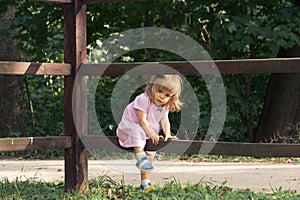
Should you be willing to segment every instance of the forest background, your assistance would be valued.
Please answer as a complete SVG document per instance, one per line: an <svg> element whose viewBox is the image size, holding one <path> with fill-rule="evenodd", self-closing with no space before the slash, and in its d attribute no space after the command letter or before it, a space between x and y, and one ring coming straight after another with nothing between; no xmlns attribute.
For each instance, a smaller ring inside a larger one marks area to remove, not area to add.
<svg viewBox="0 0 300 200"><path fill-rule="evenodd" d="M163 27L178 31L190 37L203 46L214 60L224 59L228 60L237 59L271 58L278 57L300 57L300 0L283 0L265 1L253 0L203 1L189 0L149 0L143 1L120 3L107 3L88 6L87 15L88 53L92 54L97 45L114 34L131 29L143 27ZM300 131L300 74L248 74L246 75L223 75L227 98L227 114L224 128L219 140L236 142L279 142L298 143ZM0 75L0 108L1 116L0 123L1 137L63 135L63 98L63 76L6 76ZM2 21L0 25L0 60L7 61L52 62L59 63L63 62L64 37L63 30L63 6L55 3L48 4L25 0L19 1L12 1L0 0L0 10ZM107 135L113 135L117 125L112 116L110 102L113 89L120 76L106 76L100 78L96 99L96 109L100 125ZM197 76L186 76L193 87L199 101L201 116L197 135L200 140L205 136L210 120L211 108L209 94L203 80ZM128 53L120 57L116 62L169 61L178 61L183 59L169 52L153 49L144 49ZM180 121L180 113L170 115L172 128L176 130Z"/></svg>

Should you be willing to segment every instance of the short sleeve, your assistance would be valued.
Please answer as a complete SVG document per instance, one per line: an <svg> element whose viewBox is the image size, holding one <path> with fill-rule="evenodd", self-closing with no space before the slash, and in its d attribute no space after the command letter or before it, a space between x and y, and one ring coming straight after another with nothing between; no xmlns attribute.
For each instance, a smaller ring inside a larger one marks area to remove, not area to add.
<svg viewBox="0 0 300 200"><path fill-rule="evenodd" d="M164 114L163 118L168 118L169 112L169 110L167 110Z"/></svg>
<svg viewBox="0 0 300 200"><path fill-rule="evenodd" d="M147 113L148 109L148 108L150 105L150 98L144 93L140 95L136 97L136 98L133 103L133 108L136 109L141 110L143 112Z"/></svg>

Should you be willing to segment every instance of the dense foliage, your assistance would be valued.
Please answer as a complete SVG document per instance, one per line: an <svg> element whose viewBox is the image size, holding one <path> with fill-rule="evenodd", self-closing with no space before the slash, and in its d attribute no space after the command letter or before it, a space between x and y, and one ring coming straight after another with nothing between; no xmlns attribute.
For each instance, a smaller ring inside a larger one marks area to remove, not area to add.
<svg viewBox="0 0 300 200"><path fill-rule="evenodd" d="M88 6L87 21L89 54L92 54L98 43L103 41L113 34L134 28L152 26L168 28L182 32L197 41L207 50L213 59L269 58L275 56L280 48L288 48L300 43L300 11L293 5L293 1L285 1L281 0L271 1L248 0L242 1L233 0L217 2L209 0L204 2L179 0L150 0L141 2L112 3L93 5ZM1 1L1 12L5 11L6 6L10 4L18 8L15 18L15 24L19 30L20 48L23 54L23 61L56 62L63 62L63 6L56 4L47 4L24 0L15 2ZM236 75L234 76L224 76L227 98L227 115L224 129L220 140L233 141L247 141L252 140L262 107L268 79L268 75ZM29 88L27 98L33 102L33 116L28 105L28 130L36 135L57 135L63 133L63 77L55 77L51 76L35 77L26 77ZM110 98L114 84L118 81L118 77L101 77L97 94L96 110L101 117L100 124L107 134L114 134L112 130L116 129L116 123L112 117L110 109ZM201 78L197 77L188 77L197 94L200 103L201 117L199 127L199 137L203 137L209 124L210 116L210 100L206 87ZM162 51L148 49L132 52L117 60L121 62L136 61L157 61L180 60L178 56ZM178 116L171 116L175 128L178 123Z"/></svg>

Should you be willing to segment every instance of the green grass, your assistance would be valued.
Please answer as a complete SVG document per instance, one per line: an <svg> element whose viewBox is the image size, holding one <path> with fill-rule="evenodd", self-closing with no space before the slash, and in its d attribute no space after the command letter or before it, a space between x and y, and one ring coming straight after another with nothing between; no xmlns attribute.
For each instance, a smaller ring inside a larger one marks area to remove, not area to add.
<svg viewBox="0 0 300 200"><path fill-rule="evenodd" d="M226 182L218 186L208 182L201 181L196 184L181 184L175 180L169 182L162 186L156 185L155 184L156 190L147 194L132 185L127 185L123 183L119 183L106 176L102 176L89 181L89 190L79 194L77 192L65 193L63 187L63 183L58 184L41 182L31 179L25 181L17 180L11 182L5 179L0 182L0 200L15 200L19 199L30 200L38 200L42 199L49 200L75 200L79 199L88 200L122 199L132 200L136 199L167 200L188 199L192 200L196 199L213 200L220 199L224 200L239 199L245 199L249 200L253 199L257 200L272 199L276 200L280 199L284 200L285 199L300 199L300 194L293 191L282 191L281 189L277 189L268 194L262 192L256 193L248 189L244 190L233 189L226 186Z"/></svg>

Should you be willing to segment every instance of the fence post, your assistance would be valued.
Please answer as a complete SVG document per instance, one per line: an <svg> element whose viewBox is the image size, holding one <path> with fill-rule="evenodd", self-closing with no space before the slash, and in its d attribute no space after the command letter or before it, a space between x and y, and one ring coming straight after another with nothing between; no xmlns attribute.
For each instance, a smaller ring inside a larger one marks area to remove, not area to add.
<svg viewBox="0 0 300 200"><path fill-rule="evenodd" d="M72 137L72 147L65 150L65 190L68 192L75 189L80 192L84 190L88 189L88 167L87 150L82 143L78 134L79 133L87 133L87 104L86 98L81 98L86 96L86 79L82 78L80 83L80 87L73 88L80 64L86 62L86 5L79 0L72 0L71 4L65 4L64 11L64 63L70 63L72 67L72 72L70 76L65 76L64 81L64 134ZM73 112L75 112L75 117L80 115L79 125L76 130ZM75 102L72 102L72 93L77 97ZM72 105L75 104L75 110L72 110Z"/></svg>

